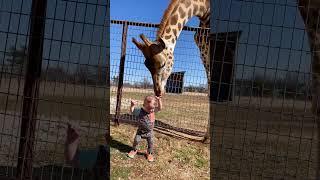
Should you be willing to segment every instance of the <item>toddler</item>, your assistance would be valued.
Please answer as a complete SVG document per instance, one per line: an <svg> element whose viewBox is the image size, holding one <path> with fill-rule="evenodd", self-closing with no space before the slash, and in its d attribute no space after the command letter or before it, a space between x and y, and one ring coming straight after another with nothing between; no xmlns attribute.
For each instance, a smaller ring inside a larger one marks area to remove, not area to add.
<svg viewBox="0 0 320 180"><path fill-rule="evenodd" d="M132 100L131 103L130 112L138 118L137 125L138 123L138 128L134 139L133 148L128 154L129 158L134 158L137 152L137 147L141 139L146 139L148 144L147 156L147 160L150 162L154 161L153 154L152 156L153 150L153 131L155 119L155 113L161 110L162 108L162 104L161 99L162 98L150 95L146 96L144 100L143 107L139 108L135 107L137 105L137 101ZM156 101L158 105L156 107Z"/></svg>

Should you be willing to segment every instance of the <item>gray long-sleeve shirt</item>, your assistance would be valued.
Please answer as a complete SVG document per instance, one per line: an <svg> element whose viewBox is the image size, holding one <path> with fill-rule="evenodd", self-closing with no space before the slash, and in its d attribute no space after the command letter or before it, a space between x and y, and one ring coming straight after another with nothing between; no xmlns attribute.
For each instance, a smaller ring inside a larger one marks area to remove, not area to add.
<svg viewBox="0 0 320 180"><path fill-rule="evenodd" d="M137 121L138 130L138 134L147 134L151 133L154 127L154 112L152 113L147 112L142 108L135 108L133 112L133 116L134 115L138 118Z"/></svg>

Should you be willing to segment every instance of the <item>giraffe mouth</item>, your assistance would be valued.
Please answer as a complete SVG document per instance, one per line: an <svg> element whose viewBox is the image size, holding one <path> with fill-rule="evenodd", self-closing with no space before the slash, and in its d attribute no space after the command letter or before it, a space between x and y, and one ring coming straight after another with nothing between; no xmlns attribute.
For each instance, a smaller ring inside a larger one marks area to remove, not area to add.
<svg viewBox="0 0 320 180"><path fill-rule="evenodd" d="M161 97L162 96L161 92L157 92L154 94L158 97Z"/></svg>
<svg viewBox="0 0 320 180"><path fill-rule="evenodd" d="M162 97L163 96L163 92L159 89L160 90L156 89L155 91L155 95L158 97Z"/></svg>

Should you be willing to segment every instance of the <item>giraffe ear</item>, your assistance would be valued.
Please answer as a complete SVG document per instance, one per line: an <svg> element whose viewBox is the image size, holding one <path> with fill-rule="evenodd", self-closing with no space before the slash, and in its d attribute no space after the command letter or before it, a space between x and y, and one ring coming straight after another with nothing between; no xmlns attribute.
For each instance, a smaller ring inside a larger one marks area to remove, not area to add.
<svg viewBox="0 0 320 180"><path fill-rule="evenodd" d="M158 39L159 43L164 50L167 46L165 42L162 38L160 38Z"/></svg>

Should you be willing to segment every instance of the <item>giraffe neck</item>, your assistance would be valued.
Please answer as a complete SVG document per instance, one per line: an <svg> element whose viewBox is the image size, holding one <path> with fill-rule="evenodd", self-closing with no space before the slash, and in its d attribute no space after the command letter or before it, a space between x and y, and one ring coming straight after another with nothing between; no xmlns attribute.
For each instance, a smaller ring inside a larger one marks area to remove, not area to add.
<svg viewBox="0 0 320 180"><path fill-rule="evenodd" d="M210 15L210 0L172 0L167 10L166 10L160 25L157 35L157 39L161 38L165 43L168 50L173 53L177 40L184 26L188 21L191 18L195 16L199 17L201 19L208 19Z"/></svg>

